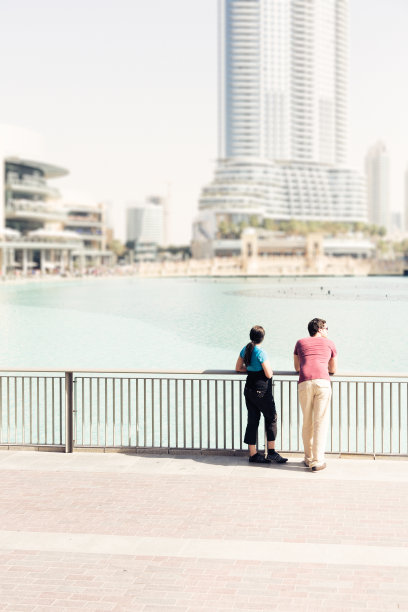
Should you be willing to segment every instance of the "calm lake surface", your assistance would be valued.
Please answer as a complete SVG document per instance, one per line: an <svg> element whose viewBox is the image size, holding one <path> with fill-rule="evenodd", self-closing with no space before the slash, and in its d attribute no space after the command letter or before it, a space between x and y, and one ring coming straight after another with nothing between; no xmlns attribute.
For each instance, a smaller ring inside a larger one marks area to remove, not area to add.
<svg viewBox="0 0 408 612"><path fill-rule="evenodd" d="M329 328L329 336L336 343L339 354L339 370L345 372L408 372L408 327L407 318L408 296L408 278L398 277L346 278L324 278L161 279L119 278L5 285L0 288L0 334L2 345L0 368L113 369L233 369L239 350L247 343L250 326L262 324L267 331L264 346L275 370L292 369L292 353L296 340L307 335L307 321L316 316L326 318Z"/></svg>

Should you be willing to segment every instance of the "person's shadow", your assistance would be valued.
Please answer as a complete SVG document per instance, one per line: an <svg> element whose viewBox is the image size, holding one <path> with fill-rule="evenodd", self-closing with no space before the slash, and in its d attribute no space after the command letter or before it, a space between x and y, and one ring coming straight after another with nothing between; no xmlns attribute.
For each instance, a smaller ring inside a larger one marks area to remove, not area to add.
<svg viewBox="0 0 408 612"><path fill-rule="evenodd" d="M298 458L288 458L288 462L279 464L274 462L267 464L250 464L248 461L248 455L226 455L204 454L186 453L179 454L177 453L174 454L170 453L166 456L179 460L193 460L197 462L209 465L214 465L240 467L249 467L254 469L258 468L267 469L273 469L296 472L310 472L310 468L308 468L304 465L303 460L299 462Z"/></svg>

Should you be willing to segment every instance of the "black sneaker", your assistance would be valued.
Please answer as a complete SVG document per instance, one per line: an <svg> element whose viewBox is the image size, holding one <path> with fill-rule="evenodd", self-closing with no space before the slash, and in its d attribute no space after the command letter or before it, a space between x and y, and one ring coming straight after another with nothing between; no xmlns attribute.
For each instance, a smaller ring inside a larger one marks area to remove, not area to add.
<svg viewBox="0 0 408 612"><path fill-rule="evenodd" d="M263 455L257 453L249 457L249 462L252 463L263 464L267 464L271 463L271 460Z"/></svg>
<svg viewBox="0 0 408 612"><path fill-rule="evenodd" d="M281 463L286 463L288 460L288 458L285 458L275 451L268 451L268 459L272 461L270 462Z"/></svg>

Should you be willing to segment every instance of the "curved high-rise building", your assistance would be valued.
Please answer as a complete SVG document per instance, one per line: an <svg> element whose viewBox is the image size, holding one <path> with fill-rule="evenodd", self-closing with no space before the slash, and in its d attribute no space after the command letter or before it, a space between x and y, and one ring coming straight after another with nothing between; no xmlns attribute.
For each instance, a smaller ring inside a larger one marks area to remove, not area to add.
<svg viewBox="0 0 408 612"><path fill-rule="evenodd" d="M219 0L219 159L214 182L204 188L200 203L200 210L237 210L237 190L254 191L256 183L263 192L263 181L257 182L262 166L269 168L266 173L273 184L260 216L282 219L292 218L351 221L367 221L367 211L364 178L347 167L348 127L348 0ZM247 167L248 185L243 187L243 166ZM248 199L243 198L242 214L248 210ZM256 199L252 214L257 214L260 208ZM227 167L229 176L225 181Z"/></svg>

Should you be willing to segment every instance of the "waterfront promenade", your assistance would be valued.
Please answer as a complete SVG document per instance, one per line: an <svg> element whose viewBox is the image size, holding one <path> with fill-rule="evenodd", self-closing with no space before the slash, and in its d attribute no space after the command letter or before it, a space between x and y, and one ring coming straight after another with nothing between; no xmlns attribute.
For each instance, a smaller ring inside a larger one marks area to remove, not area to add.
<svg viewBox="0 0 408 612"><path fill-rule="evenodd" d="M292 457L285 466L250 466L244 457L185 455L145 455L78 452L71 455L28 451L1 451L0 456L1 497L0 508L0 610L93 610L114 611L137 610L280 610L408 610L408 461L328 458L328 470L312 474L302 465L300 456Z"/></svg>

